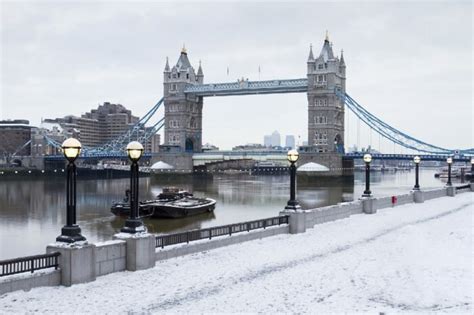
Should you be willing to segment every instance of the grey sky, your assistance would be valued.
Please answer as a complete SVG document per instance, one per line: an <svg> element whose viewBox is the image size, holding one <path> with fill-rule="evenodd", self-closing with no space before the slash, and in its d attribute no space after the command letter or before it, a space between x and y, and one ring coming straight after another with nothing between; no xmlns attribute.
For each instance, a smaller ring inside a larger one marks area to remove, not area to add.
<svg viewBox="0 0 474 315"><path fill-rule="evenodd" d="M9 2L1 1L1 92L0 119L26 118L36 125L42 118L54 118L70 114L79 115L106 101L123 103L137 115L142 115L162 97L162 73L167 55L171 64L176 63L182 44L186 44L190 60L196 69L201 59L206 82L234 81L241 77L258 80L261 67L260 79L284 79L305 77L310 42L318 55L327 28L336 53L343 47L347 70L347 92L371 112L388 123L426 142L449 148L473 147L472 60L472 3L468 1L426 2L303 2L256 3L242 2L202 2L174 3L94 1L68 2ZM206 98L204 102L203 140L225 148L249 142L263 142L263 135L278 129L282 135L291 134L307 139L307 102L305 93L299 94ZM357 122L352 113L347 113L346 144L366 145L371 136L363 126L357 138ZM378 136L372 134L372 144L378 148ZM393 151L393 147L382 143L383 151Z"/></svg>

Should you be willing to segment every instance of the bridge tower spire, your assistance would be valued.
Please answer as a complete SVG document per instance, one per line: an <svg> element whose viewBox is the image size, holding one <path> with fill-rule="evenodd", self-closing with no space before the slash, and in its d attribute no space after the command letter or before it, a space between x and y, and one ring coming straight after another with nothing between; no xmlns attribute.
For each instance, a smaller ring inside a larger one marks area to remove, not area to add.
<svg viewBox="0 0 474 315"><path fill-rule="evenodd" d="M185 90L186 86L203 84L204 77L202 69L200 64L197 75L188 58L188 52L183 44L180 55L176 64L170 70L167 59L164 74L164 96L165 118L164 143L171 151L192 152L200 152L202 147L202 109L203 101L202 97L186 97Z"/></svg>
<svg viewBox="0 0 474 315"><path fill-rule="evenodd" d="M340 59L334 56L332 47L326 32L326 36L319 56L312 61L308 60L308 70L307 74L308 82L308 91L307 95L308 103L308 144L311 151L335 156L344 152L344 104L335 94L335 88L345 92L345 64L342 52Z"/></svg>

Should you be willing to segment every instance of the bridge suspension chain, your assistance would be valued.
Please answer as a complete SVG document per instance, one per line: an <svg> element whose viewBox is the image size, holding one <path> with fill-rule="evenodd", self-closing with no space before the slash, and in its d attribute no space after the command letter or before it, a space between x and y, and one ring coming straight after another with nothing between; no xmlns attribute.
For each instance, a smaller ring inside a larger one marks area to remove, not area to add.
<svg viewBox="0 0 474 315"><path fill-rule="evenodd" d="M164 126L164 117L160 119L152 127L145 127L146 125L155 114L161 106L165 98L161 98L153 107L122 135L115 139L113 139L106 143L98 147L83 146L82 150L83 154L87 156L100 155L106 153L117 153L115 154L123 153L124 149L129 142L134 140L145 143ZM57 148L61 148L61 143L44 134L47 144Z"/></svg>
<svg viewBox="0 0 474 315"><path fill-rule="evenodd" d="M450 155L455 153L455 150L444 148L427 143L408 135L389 125L370 113L346 93L336 90L336 94L355 115L372 129L374 130L382 136L396 144L408 149L431 154L441 154ZM471 149L459 150L460 154L474 155L474 148L469 148Z"/></svg>

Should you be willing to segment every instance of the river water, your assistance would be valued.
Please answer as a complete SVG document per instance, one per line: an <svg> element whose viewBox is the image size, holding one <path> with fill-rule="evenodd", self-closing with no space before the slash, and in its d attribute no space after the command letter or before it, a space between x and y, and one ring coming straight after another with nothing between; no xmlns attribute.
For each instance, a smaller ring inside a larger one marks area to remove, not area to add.
<svg viewBox="0 0 474 315"><path fill-rule="evenodd" d="M242 175L217 175L210 177L189 177L165 180L149 177L140 178L140 199L153 199L165 186L175 186L189 190L199 197L209 197L217 200L215 212L211 213L179 219L144 219L149 231L155 233L169 233L234 223L275 216L285 207L289 194L289 176L282 175L276 176L256 176ZM65 178L44 176L38 178L0 179L0 260L22 256L44 253L46 245L55 241L66 221ZM114 216L110 211L111 204L122 199L129 184L129 179L111 179L95 180L77 180L77 221L82 230L82 234L91 242L110 240L124 224L124 219ZM359 198L364 189L364 173L356 173L354 183L332 182L324 180L298 185L297 198L305 209L334 204ZM386 196L408 192L414 185L414 170L394 173L371 173L371 190L375 196ZM445 186L443 182L434 178L434 170L420 170L420 183L423 189Z"/></svg>

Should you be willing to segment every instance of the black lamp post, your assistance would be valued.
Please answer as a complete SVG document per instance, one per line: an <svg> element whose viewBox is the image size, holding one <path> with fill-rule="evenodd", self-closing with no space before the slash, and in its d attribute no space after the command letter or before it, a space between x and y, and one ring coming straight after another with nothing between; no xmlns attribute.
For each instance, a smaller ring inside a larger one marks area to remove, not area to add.
<svg viewBox="0 0 474 315"><path fill-rule="evenodd" d="M414 190L420 190L419 181L419 164L421 160L422 159L418 156L416 156L414 157L415 169L415 185L413 189Z"/></svg>
<svg viewBox="0 0 474 315"><path fill-rule="evenodd" d="M365 190L363 193L362 197L371 197L372 195L370 189L370 164L372 160L372 158L371 154L368 153L363 156L363 161L365 162L366 168L366 172L365 176L366 180Z"/></svg>
<svg viewBox="0 0 474 315"><path fill-rule="evenodd" d="M452 186L451 177L451 165L453 161L451 157L449 157L447 158L448 170L448 177L447 186Z"/></svg>
<svg viewBox="0 0 474 315"><path fill-rule="evenodd" d="M144 232L145 228L142 221L138 216L139 207L138 205L139 201L138 200L139 196L138 192L139 172L138 160L140 159L144 150L143 145L136 141L133 141L128 144L126 148L128 156L132 163L131 166L130 191L130 217L126 220L125 225L121 230L121 232L130 233Z"/></svg>
<svg viewBox="0 0 474 315"><path fill-rule="evenodd" d="M85 237L81 235L81 229L76 223L76 167L74 162L79 155L81 150L81 144L77 139L69 138L63 142L62 147L63 153L68 161L67 170L66 185L67 195L66 199L67 205L67 220L66 224L61 231L61 235L56 238L56 241L60 242L73 243L79 241L86 241Z"/></svg>
<svg viewBox="0 0 474 315"><path fill-rule="evenodd" d="M301 207L296 199L296 168L295 164L299 157L299 154L297 150L289 150L287 156L288 160L291 164L290 165L290 198L287 203L285 210L296 210L294 211L301 209Z"/></svg>

